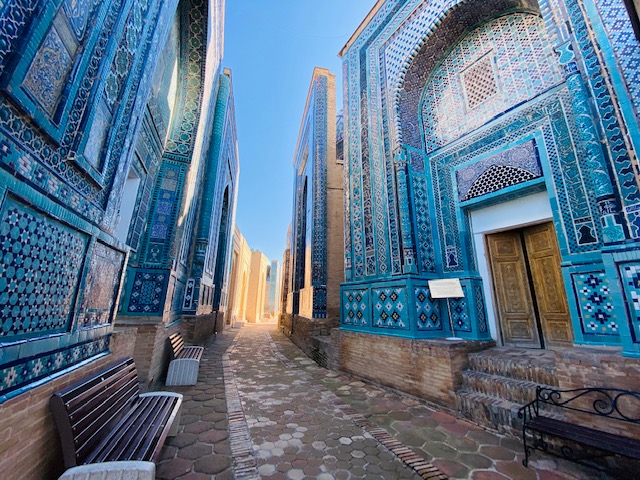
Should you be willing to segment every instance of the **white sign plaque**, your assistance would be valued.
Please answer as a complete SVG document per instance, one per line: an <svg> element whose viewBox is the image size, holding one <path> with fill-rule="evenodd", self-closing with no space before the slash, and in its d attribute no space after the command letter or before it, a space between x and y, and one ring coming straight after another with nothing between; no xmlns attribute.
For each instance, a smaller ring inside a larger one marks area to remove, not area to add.
<svg viewBox="0 0 640 480"><path fill-rule="evenodd" d="M430 291L430 296L433 298L460 298L465 296L459 278L452 278L450 279L429 280L428 283Z"/></svg>

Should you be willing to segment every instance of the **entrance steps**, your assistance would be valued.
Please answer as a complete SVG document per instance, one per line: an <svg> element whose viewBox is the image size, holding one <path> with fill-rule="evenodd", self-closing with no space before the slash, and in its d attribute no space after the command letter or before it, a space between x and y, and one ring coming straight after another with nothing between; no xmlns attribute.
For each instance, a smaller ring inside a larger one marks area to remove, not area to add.
<svg viewBox="0 0 640 480"><path fill-rule="evenodd" d="M456 393L456 407L464 416L477 423L511 435L520 435L522 423L517 414L519 408L535 398L536 386L557 386L554 352L545 350L533 350L502 347L496 347L476 353L469 354L469 368L462 372L462 385Z"/></svg>

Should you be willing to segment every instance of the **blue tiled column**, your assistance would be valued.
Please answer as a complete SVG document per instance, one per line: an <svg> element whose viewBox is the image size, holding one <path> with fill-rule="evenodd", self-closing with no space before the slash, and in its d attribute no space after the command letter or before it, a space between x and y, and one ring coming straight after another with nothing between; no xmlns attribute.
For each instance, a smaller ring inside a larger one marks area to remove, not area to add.
<svg viewBox="0 0 640 480"><path fill-rule="evenodd" d="M415 249L412 231L412 227L407 179L407 170L408 156L406 150L402 148L394 154L394 167L395 169L400 221L403 258L403 273L417 273L417 269L415 257Z"/></svg>
<svg viewBox="0 0 640 480"><path fill-rule="evenodd" d="M581 77L570 42L566 42L557 49L560 55L559 60L565 71L566 81L571 97L580 140L585 154L582 159L595 191L597 202L601 216L601 225L605 244L617 243L625 240L624 228L617 218L619 210L607 165L597 131L592 118L591 113L588 94Z"/></svg>

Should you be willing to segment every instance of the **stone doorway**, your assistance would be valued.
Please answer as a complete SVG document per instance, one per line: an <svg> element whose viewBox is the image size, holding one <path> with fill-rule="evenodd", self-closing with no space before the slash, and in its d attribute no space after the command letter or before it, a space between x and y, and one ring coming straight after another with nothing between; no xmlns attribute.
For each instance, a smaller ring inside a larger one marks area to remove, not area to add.
<svg viewBox="0 0 640 480"><path fill-rule="evenodd" d="M492 234L486 236L487 248L496 303L496 309L503 345L508 346L530 348L547 348L572 346L573 339L570 316L560 265L561 259L554 227L552 221L540 224Z"/></svg>

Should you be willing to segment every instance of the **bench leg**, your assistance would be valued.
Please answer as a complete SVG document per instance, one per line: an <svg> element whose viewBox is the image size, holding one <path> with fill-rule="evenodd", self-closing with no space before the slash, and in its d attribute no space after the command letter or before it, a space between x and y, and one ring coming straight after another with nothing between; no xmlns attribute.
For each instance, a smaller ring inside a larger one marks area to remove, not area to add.
<svg viewBox="0 0 640 480"><path fill-rule="evenodd" d="M525 457L522 462L524 466L528 468L528 463L529 449L527 445L527 439L525 430L523 428L523 439L524 451Z"/></svg>
<svg viewBox="0 0 640 480"><path fill-rule="evenodd" d="M173 437L177 436L179 432L179 428L181 421L182 404L180 407L175 417L173 422L167 435L169 437Z"/></svg>

